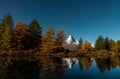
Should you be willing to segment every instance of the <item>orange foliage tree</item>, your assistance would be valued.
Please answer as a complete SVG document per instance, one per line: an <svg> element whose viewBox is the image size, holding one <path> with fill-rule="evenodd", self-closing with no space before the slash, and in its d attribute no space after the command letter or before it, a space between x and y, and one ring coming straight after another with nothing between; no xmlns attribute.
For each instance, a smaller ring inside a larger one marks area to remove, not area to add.
<svg viewBox="0 0 120 79"><path fill-rule="evenodd" d="M42 52L49 53L53 53L55 48L55 41L54 43L55 39L54 33L55 34L53 29L51 25L50 27L48 27L47 31L45 33L42 37Z"/></svg>
<svg viewBox="0 0 120 79"><path fill-rule="evenodd" d="M82 51L86 51L86 52L92 49L92 47L90 43L86 40L83 44L81 49Z"/></svg>
<svg viewBox="0 0 120 79"><path fill-rule="evenodd" d="M14 43L13 44L14 49L17 50L25 50L25 40L26 42L25 38L27 29L27 25L26 24L19 21L17 21L16 26L13 33L13 37L12 38Z"/></svg>
<svg viewBox="0 0 120 79"><path fill-rule="evenodd" d="M56 48L56 52L62 52L63 50L63 44L65 41L65 32L63 28L61 27L57 35L55 42Z"/></svg>

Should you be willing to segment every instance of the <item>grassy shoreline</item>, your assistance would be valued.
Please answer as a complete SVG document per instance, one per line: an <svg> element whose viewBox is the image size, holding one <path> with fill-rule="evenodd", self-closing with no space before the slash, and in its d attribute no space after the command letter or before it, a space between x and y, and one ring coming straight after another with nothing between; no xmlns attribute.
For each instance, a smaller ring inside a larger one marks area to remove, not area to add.
<svg viewBox="0 0 120 79"><path fill-rule="evenodd" d="M111 51L107 52L94 51L86 52L72 52L66 53L62 52L56 53L43 53L39 51L35 51L32 50L28 51L11 51L7 52L3 51L5 52L0 52L0 56L46 56L57 57L61 57L59 58L64 57L93 57L97 58L108 57L115 57L120 55L118 54L120 53Z"/></svg>

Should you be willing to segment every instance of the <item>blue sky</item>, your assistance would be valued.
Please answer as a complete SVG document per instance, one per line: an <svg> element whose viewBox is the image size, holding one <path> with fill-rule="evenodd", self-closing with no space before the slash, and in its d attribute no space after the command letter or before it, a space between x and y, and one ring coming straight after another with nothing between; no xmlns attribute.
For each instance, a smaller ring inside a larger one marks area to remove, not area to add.
<svg viewBox="0 0 120 79"><path fill-rule="evenodd" d="M98 36L99 35L101 35L105 37L108 36L108 37L113 39L116 40L120 39L120 0L0 0L0 18L2 18L4 14L8 13L6 12L11 12L14 21L15 23L18 19L19 20L28 24L35 18L38 20L43 30L43 33L47 28L49 25L53 26L54 30L57 32L61 26L65 29L66 33L66 36L70 34L71 34L75 37L74 38L78 39L82 36L83 40L87 40L92 43L94 43Z"/></svg>

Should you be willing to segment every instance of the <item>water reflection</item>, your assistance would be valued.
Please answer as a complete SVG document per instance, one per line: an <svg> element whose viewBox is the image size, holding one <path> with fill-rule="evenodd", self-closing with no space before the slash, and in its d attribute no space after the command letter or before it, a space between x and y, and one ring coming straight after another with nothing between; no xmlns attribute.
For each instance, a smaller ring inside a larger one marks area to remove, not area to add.
<svg viewBox="0 0 120 79"><path fill-rule="evenodd" d="M109 71L112 69L117 68L115 67L120 66L120 58L119 57L113 58L108 57L106 58L97 58L95 59L96 63L97 66L101 73L104 73L106 70Z"/></svg>
<svg viewBox="0 0 120 79"><path fill-rule="evenodd" d="M38 63L40 62L38 61L28 60L30 59L27 60L19 58L16 59L7 57L6 59L2 58L4 59L1 58L0 63L0 79L39 79L39 73L40 67Z"/></svg>
<svg viewBox="0 0 120 79"><path fill-rule="evenodd" d="M98 76L97 78L101 77L101 75L104 79L104 75L102 75L105 73L109 75L110 77L108 78L112 78L113 77L114 79L114 74L117 70L120 70L120 68L116 70L116 69L116 68L120 67L120 59L119 57L113 58L108 57L106 58L94 58L96 59L90 58L80 58L82 57L74 58L63 58L53 57L55 58L40 56L42 57L0 57L0 79L71 79L75 78L70 74L77 74L78 79L86 78L86 75L92 76ZM111 74L111 73L108 72L110 71L113 71L112 75L112 77L109 74ZM98 73L100 75L94 75L94 73ZM100 74L96 71L99 70L99 72L103 74L101 74ZM86 74L85 76L82 74ZM86 71L88 72L83 72ZM109 71L107 72L104 71ZM98 69L95 69L96 68ZM71 70L68 70L69 69ZM85 77L82 77L83 76Z"/></svg>
<svg viewBox="0 0 120 79"><path fill-rule="evenodd" d="M62 63L64 67L73 68L71 67L75 66L73 65L79 61L75 58L62 58Z"/></svg>
<svg viewBox="0 0 120 79"><path fill-rule="evenodd" d="M41 66L40 72L41 76L40 74L41 79L65 79L65 71L62 65L62 58L56 58L58 57L53 58L47 57L41 57L40 59L42 63Z"/></svg>
<svg viewBox="0 0 120 79"><path fill-rule="evenodd" d="M92 64L92 62L91 58L78 58L78 61L80 70L82 70L83 68L87 69L85 70L88 71Z"/></svg>

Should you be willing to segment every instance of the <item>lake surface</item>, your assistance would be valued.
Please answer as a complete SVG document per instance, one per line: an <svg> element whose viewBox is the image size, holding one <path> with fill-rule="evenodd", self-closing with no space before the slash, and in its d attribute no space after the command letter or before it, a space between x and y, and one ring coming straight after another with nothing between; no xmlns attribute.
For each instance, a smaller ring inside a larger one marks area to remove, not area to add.
<svg viewBox="0 0 120 79"><path fill-rule="evenodd" d="M44 57L0 57L0 79L120 79L120 59L119 57L113 58L108 58L110 57L104 58L79 58L81 57L73 58L60 58L56 57L52 58L50 57L46 57L42 56Z"/></svg>

